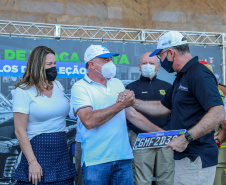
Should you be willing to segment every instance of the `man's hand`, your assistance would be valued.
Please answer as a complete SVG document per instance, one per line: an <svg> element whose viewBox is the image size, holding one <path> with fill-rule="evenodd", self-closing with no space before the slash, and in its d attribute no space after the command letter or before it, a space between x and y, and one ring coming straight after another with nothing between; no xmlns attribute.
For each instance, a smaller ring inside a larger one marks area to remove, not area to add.
<svg viewBox="0 0 226 185"><path fill-rule="evenodd" d="M125 99L126 96L125 96L123 92L125 91L121 92L120 92L118 96L118 98L116 102L118 103L119 102L123 103Z"/></svg>
<svg viewBox="0 0 226 185"><path fill-rule="evenodd" d="M222 142L226 141L226 131L225 124L226 126L226 121L223 121L222 124L222 129L218 135L214 138L216 140L217 139L221 142L219 143L224 143Z"/></svg>
<svg viewBox="0 0 226 185"><path fill-rule="evenodd" d="M175 151L179 152L183 152L187 147L189 143L186 139L185 136L186 135L180 135L182 136L178 136L178 137L173 139L167 146L167 148L170 148Z"/></svg>
<svg viewBox="0 0 226 185"><path fill-rule="evenodd" d="M124 92L119 93L117 101L117 103L122 103L125 109L126 108L132 106L134 103L135 97L134 92L126 89L127 90L122 91Z"/></svg>
<svg viewBox="0 0 226 185"><path fill-rule="evenodd" d="M124 102L124 100L125 100L127 95L132 95L130 93L134 91L131 91L127 89L123 90L125 91L119 93L118 97L117 102ZM135 93L133 93L133 94L134 94Z"/></svg>

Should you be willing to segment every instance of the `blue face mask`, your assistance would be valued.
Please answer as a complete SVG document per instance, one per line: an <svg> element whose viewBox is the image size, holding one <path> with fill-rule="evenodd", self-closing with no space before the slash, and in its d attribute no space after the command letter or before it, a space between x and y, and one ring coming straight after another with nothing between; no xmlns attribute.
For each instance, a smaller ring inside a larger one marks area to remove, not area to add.
<svg viewBox="0 0 226 185"><path fill-rule="evenodd" d="M161 60L161 65L168 73L172 73L175 72L172 66L173 65L173 61L169 61L167 58L167 56L163 61L163 63Z"/></svg>

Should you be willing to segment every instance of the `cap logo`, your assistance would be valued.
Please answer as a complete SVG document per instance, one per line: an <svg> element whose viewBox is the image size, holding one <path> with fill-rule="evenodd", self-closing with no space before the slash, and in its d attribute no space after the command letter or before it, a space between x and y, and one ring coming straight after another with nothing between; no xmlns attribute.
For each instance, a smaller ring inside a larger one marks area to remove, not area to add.
<svg viewBox="0 0 226 185"><path fill-rule="evenodd" d="M162 43L162 46L169 44L171 44L171 41L167 41L169 42Z"/></svg>
<svg viewBox="0 0 226 185"><path fill-rule="evenodd" d="M104 49L101 51L108 52L108 49L103 46L100 46Z"/></svg>

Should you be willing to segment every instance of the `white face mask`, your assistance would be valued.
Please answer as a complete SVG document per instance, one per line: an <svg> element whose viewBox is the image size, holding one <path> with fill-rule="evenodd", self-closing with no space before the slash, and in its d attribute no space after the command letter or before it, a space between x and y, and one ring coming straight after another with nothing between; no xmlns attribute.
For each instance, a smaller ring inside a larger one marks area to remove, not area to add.
<svg viewBox="0 0 226 185"><path fill-rule="evenodd" d="M156 74L155 69L156 66L154 65L148 64L144 64L146 65L142 65L141 68L142 71L141 72L144 77L146 77L150 78L154 76Z"/></svg>
<svg viewBox="0 0 226 185"><path fill-rule="evenodd" d="M106 78L113 78L116 74L116 68L115 64L111 61L107 63L102 66L100 64L96 63L98 65L102 67L101 72L99 72L99 71L95 69L96 71L100 73Z"/></svg>

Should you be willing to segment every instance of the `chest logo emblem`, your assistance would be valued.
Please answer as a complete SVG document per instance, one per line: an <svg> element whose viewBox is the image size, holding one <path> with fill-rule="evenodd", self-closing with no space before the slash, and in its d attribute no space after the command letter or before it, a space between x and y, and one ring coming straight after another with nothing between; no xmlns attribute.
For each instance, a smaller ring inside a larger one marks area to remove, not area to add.
<svg viewBox="0 0 226 185"><path fill-rule="evenodd" d="M165 95L166 94L165 90L159 90L159 91L161 95Z"/></svg>
<svg viewBox="0 0 226 185"><path fill-rule="evenodd" d="M183 86L182 85L181 83L178 89L182 90L183 91L188 91L188 88Z"/></svg>

